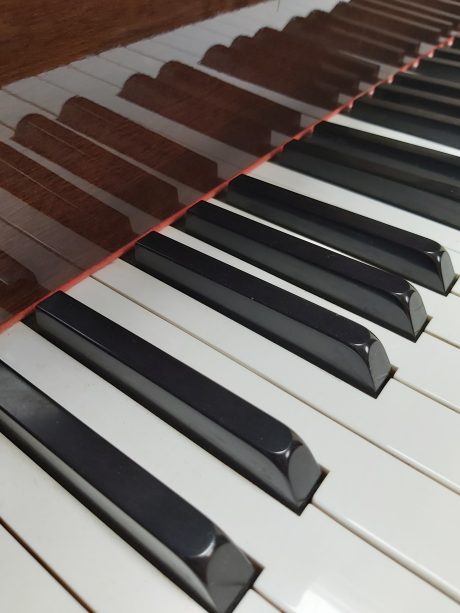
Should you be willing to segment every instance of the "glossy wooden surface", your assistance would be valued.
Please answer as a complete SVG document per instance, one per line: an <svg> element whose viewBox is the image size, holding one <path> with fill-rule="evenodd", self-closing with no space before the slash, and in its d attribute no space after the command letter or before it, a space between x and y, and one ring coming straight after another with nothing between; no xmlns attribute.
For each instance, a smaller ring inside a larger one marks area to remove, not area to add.
<svg viewBox="0 0 460 613"><path fill-rule="evenodd" d="M397 71L407 57L419 54L421 42L432 42L459 21L460 3L443 0L422 0L419 19L409 11L403 19L398 0L383 6L381 0L351 0L347 2L266 1L260 5L158 37L145 37L245 3L236 0L168 4L167 11L155 2L97 3L86 2L63 8L54 1L28 4L28 21L19 22L20 7L7 2L0 20L0 34L3 38L0 84L71 61L80 55L142 38L139 42L61 69L5 85L0 94L0 327L55 289L122 252L135 238L199 199L319 119L378 80L383 64L387 75Z"/></svg>
<svg viewBox="0 0 460 613"><path fill-rule="evenodd" d="M78 58L158 33L172 30L181 26L204 19L216 14L257 3L258 0L171 0L166 4L160 0L132 0L115 2L111 0L81 0L75 3L64 3L60 0L35 0L25 3L14 0L2 0L0 8L0 36L1 52L0 85L69 63Z"/></svg>

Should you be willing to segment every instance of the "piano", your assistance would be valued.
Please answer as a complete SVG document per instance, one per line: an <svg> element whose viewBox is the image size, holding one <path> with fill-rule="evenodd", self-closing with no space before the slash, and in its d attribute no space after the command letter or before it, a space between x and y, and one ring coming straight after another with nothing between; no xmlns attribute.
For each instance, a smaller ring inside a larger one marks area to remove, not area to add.
<svg viewBox="0 0 460 613"><path fill-rule="evenodd" d="M0 86L0 612L11 613L452 613L460 610L460 72L460 0L272 0L261 2L142 3L97 3L87 0L71 8L48 0L21 25L13 3L0 20L4 54Z"/></svg>

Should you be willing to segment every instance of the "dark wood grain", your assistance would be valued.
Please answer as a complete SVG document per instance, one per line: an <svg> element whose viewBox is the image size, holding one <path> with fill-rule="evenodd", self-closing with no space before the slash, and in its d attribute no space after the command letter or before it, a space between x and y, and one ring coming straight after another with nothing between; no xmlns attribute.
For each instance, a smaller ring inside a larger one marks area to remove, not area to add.
<svg viewBox="0 0 460 613"><path fill-rule="evenodd" d="M68 100L63 106L59 118L61 122L89 137L119 152L188 186L196 189L204 193L215 187L219 182L216 163L173 142L89 100L79 97L75 97Z"/></svg>
<svg viewBox="0 0 460 613"><path fill-rule="evenodd" d="M82 0L76 2L63 2L59 0L30 0L26 3L15 0L1 0L0 5L0 45L1 51L0 74L0 85L68 63L89 54L99 52L117 45L124 44L206 18L216 14L255 4L261 0L170 0L166 3L159 0Z"/></svg>
<svg viewBox="0 0 460 613"><path fill-rule="evenodd" d="M265 126L246 117L236 109L232 112L216 105L205 95L200 96L187 94L180 88L142 74L136 74L127 81L120 93L121 97L152 111L195 130L200 133L257 156L261 156L270 149L271 130Z"/></svg>
<svg viewBox="0 0 460 613"><path fill-rule="evenodd" d="M29 115L21 120L16 129L15 138L18 142L58 164L94 185L135 206L159 220L169 215L180 208L176 188L115 155L80 135L49 119L40 115Z"/></svg>

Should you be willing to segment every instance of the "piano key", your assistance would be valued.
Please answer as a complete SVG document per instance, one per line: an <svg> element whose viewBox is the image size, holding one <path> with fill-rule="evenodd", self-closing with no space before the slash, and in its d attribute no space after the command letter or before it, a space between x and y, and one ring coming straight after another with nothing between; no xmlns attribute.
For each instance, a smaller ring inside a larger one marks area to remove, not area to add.
<svg viewBox="0 0 460 613"><path fill-rule="evenodd" d="M321 475L321 470L308 449L297 436L282 425L173 358L63 293L58 293L39 305L35 314L38 330L135 398L151 410L177 426L199 444L209 449L292 508L298 511L309 501ZM155 373L151 373L145 364L156 364ZM177 390L177 380L182 382L181 389ZM111 365L107 365L108 354Z"/></svg>
<svg viewBox="0 0 460 613"><path fill-rule="evenodd" d="M253 283L257 280L266 282L297 297L312 303L317 307L322 307L367 329L380 340L395 371L394 377L435 399L460 413L460 394L453 381L453 374L460 365L460 354L454 346L426 334L422 334L415 343L375 323L371 323L362 317L269 273L173 228L169 227L163 230L162 234L215 260L233 267L249 275ZM432 356L436 354L437 358L436 364L443 364L443 368L433 368ZM182 284L183 291L190 291Z"/></svg>
<svg viewBox="0 0 460 613"><path fill-rule="evenodd" d="M406 88L412 88L418 91L424 91L458 99L460 99L460 83L456 83L445 79L440 79L432 77L412 71L408 71L394 75L393 83L403 86Z"/></svg>
<svg viewBox="0 0 460 613"><path fill-rule="evenodd" d="M276 165L268 162L249 173L249 176L274 184L343 209L404 230L410 228L412 232L428 237L449 249L449 254L456 274L460 274L460 236L457 230L384 203L349 190L331 184Z"/></svg>
<svg viewBox="0 0 460 613"><path fill-rule="evenodd" d="M459 51L460 50L449 47L445 47L447 48L441 48L436 50L434 57L450 60L454 62L456 62L460 61L460 56Z"/></svg>
<svg viewBox="0 0 460 613"><path fill-rule="evenodd" d="M256 572L251 562L215 525L170 489L122 453L63 408L31 385L13 370L0 364L2 391L0 399L0 421L2 430L71 490L85 504L93 508L116 530L144 555L164 568L195 598L213 611L224 613L238 601L254 580Z"/></svg>
<svg viewBox="0 0 460 613"><path fill-rule="evenodd" d="M4 436L0 433L0 449L2 460L0 467L0 479L3 494L0 505L2 515L37 555L92 609L102 611L109 610L115 613L123 613L132 606L134 593L136 596L136 610L143 613L151 612L152 602L158 603L167 611L183 611L187 613L203 613L203 609L193 600L109 528Z"/></svg>
<svg viewBox="0 0 460 613"><path fill-rule="evenodd" d="M0 525L0 605L3 611L45 611L49 613L83 613L84 609L79 603L8 531Z"/></svg>
<svg viewBox="0 0 460 613"><path fill-rule="evenodd" d="M319 125L318 134L301 141L289 143L279 155L275 157L275 162L295 170L356 191L456 228L460 229L458 190L455 185L455 179L449 179L449 169L442 164L445 160L437 156L430 156L430 152L418 151L410 159L411 150L406 146L400 146L376 137L367 137L349 133L348 129L333 125L329 128L326 122L324 131ZM419 159L424 165L423 170L418 167ZM369 145L365 139L372 140Z"/></svg>
<svg viewBox="0 0 460 613"><path fill-rule="evenodd" d="M300 300L235 268L157 233L151 233L136 244L134 256L137 264L176 287L269 339L292 351L299 356L320 366L370 394L378 394L390 375L390 364L380 341L363 326L356 326L344 317L339 317L309 302Z"/></svg>
<svg viewBox="0 0 460 613"><path fill-rule="evenodd" d="M442 115L449 119L449 117L457 118L460 103L456 100L437 93L418 91L400 85L394 84L384 84L375 89L374 94L374 98L404 104Z"/></svg>
<svg viewBox="0 0 460 613"><path fill-rule="evenodd" d="M249 590L243 597L243 598L234 610L237 613L277 613L279 610L276 608L256 592L253 590Z"/></svg>
<svg viewBox="0 0 460 613"><path fill-rule="evenodd" d="M145 468L157 471L160 478L197 508L202 508L214 521L218 518L222 526L259 560L264 568L256 581L255 588L282 609L294 613L308 613L307 603L321 595L321 603L335 603L338 596L345 609L363 613L383 607L392 611L409 612L453 611L452 601L310 505L299 518L232 471L224 471L217 461L84 367L24 326L18 324L0 338L2 357L57 402L63 402L73 414ZM392 487L398 464L365 442L228 360L228 367L222 367L223 356L218 356L217 364L212 360L213 375L268 407L279 416L301 422L327 459L340 466L343 460L341 449L348 449L346 477L353 462L387 477L378 485L373 477L369 489ZM12 517L38 548L63 547L60 539L46 537L50 528L54 535L67 517L77 520L75 508L61 510L53 525L52 518L62 506L52 504L53 498L43 492L37 497L36 512L32 518L24 509L24 494L31 495L42 485L36 467L13 447L11 453L21 454L31 472L31 484L27 489L19 488L18 481L9 479L11 463L0 465L9 495L1 503L7 518ZM81 585L92 587L100 579L102 564L88 576L94 560L72 569L73 561L66 554L60 562L66 571L75 570ZM405 467L395 481L413 476L423 485L421 495L428 494L425 481ZM91 550L85 545L86 532L76 544L76 554ZM114 556L107 564L115 578L120 571L115 563L121 558ZM64 543L75 537L73 530L61 530ZM127 572L127 578L111 588L118 592L133 576ZM59 363L61 375L58 379L47 365ZM236 514L230 500L239 500L241 513ZM100 398L99 411L93 411L94 397ZM189 342L172 344L183 351ZM95 556L105 555L104 547L99 547ZM151 583L144 580L143 597ZM427 504L422 504L423 514L430 514ZM191 349L189 359L193 361L198 355ZM134 555L130 558L121 560L125 568ZM25 469L15 471L24 478ZM114 610L124 610L118 602ZM337 586L337 575L344 580ZM365 449L371 456L361 457ZM159 590L158 602L165 593ZM116 543L110 542L112 554ZM279 556L280 546L286 554ZM103 589L113 582L112 576ZM110 603L115 596L110 592ZM137 595L142 606L145 602ZM169 462L164 462L165 452Z"/></svg>
<svg viewBox="0 0 460 613"><path fill-rule="evenodd" d="M346 520L349 526L353 516L360 518L352 529L382 549L390 552L406 565L413 562L413 569L432 580L445 591L456 595L457 569L449 560L458 549L456 542L457 535L452 532L459 501L453 493L370 446L350 433L346 434L355 442L334 441L333 432L329 428L325 440L317 432L299 424L299 429L314 440L314 447L327 443L328 453L322 452L318 457L328 475L316 492L313 504L319 491L327 485L323 500L329 506L338 492L354 490L356 503L343 502L346 512L335 506L333 516ZM261 387L249 373L223 356L215 355L209 348L163 322L155 322L153 317L140 307L106 289L97 287L86 281L72 289L72 294L106 315L111 314L115 322L122 323L151 342L168 344L174 354L190 364L197 364L211 378L228 387L235 370L249 378L246 386L239 376L229 387L247 399L252 398L270 413L274 411L288 424L294 419L303 421L309 413L304 405L296 404L292 416L289 409L288 395L281 400L270 385L266 395L261 393ZM239 543L247 553L268 567L270 562L263 554L264 548L274 548L270 561L279 557L279 544L275 542L260 544L260 533L251 535L253 546L246 546L248 535L241 532L241 527L228 528L228 515L234 515L233 507L214 495L217 505L221 510L218 517L211 511L217 507L207 500L207 514ZM442 507L446 522L437 527L436 537L438 545L435 553L430 543L425 544L421 536L423 530L427 531L426 520L435 523L431 515L437 516ZM384 507L389 496L395 507L394 520L399 527L399 514L404 517L399 529L373 506ZM265 505L263 533L268 528L270 508L285 509L274 500L269 506ZM288 543L290 525L279 518L278 529ZM408 530L410 509L417 509L418 517L414 530ZM297 547L299 540L299 523L294 541ZM297 517L286 509L282 516ZM175 491L184 496L179 485L174 485ZM347 455L347 464L343 463L343 449ZM261 509L255 507L253 512L261 516ZM161 338L160 329L167 333L167 338ZM244 528L250 531L255 529L253 524ZM196 483L187 483L192 489L196 489ZM377 482L375 478L376 471L382 478ZM199 510L204 500L199 505L189 500ZM135 448L138 444L133 436L132 441ZM360 479L354 481L354 470ZM359 467L354 467L353 460L359 462ZM34 362L37 363L37 354L33 353ZM126 423L122 430L126 438ZM7 354L15 350L9 346ZM366 454L362 451L362 445L366 446ZM192 464L185 460L186 465L191 468ZM397 467L399 477L393 474ZM256 540L257 553L253 555ZM382 543L379 534L385 535ZM182 455L181 468L185 463ZM336 487L335 479L341 481ZM355 445L361 446L360 453ZM390 484L390 492L385 484ZM436 569L436 579L432 573Z"/></svg>
<svg viewBox="0 0 460 613"><path fill-rule="evenodd" d="M454 271L448 254L438 243L364 216L308 198L297 193L251 177L242 175L232 181L223 195L225 201L241 209L349 254L408 278L432 289L444 293L450 288L454 281Z"/></svg>
<svg viewBox="0 0 460 613"><path fill-rule="evenodd" d="M418 73L440 79L450 80L454 83L458 83L460 76L460 67L457 62L443 58L434 57L422 58L415 69L416 73Z"/></svg>
<svg viewBox="0 0 460 613"><path fill-rule="evenodd" d="M173 288L119 259L93 275L101 282L162 318L168 321L282 389L357 433L454 490L460 492L460 451L458 447L458 415L392 378L375 400L268 340ZM78 290L77 297L84 300L90 299L94 309L95 288L87 286L85 281L71 291ZM104 300L114 302L114 298L97 288L101 296L99 304ZM441 436L444 446L437 446L430 443ZM328 466L319 454L318 460L322 466ZM421 430L417 423L424 423L428 426ZM417 436L407 436L408 432L415 432ZM184 340L174 346L184 346Z"/></svg>
<svg viewBox="0 0 460 613"><path fill-rule="evenodd" d="M285 279L300 287L305 288L402 334L415 339L426 323L426 312L421 298L417 291L403 278L366 265L310 243L300 240L201 201L176 223L176 227L213 245Z"/></svg>
<svg viewBox="0 0 460 613"><path fill-rule="evenodd" d="M443 302L436 311L436 315L431 319L426 329L430 334L446 340L455 346L460 347L460 332L458 315L460 307L460 295L450 294Z"/></svg>
<svg viewBox="0 0 460 613"><path fill-rule="evenodd" d="M441 113L430 112L416 107L371 97L361 99L355 103L350 113L352 117L368 122L375 123L437 142L453 147L458 147L460 140L459 130L460 124L458 118L447 117Z"/></svg>

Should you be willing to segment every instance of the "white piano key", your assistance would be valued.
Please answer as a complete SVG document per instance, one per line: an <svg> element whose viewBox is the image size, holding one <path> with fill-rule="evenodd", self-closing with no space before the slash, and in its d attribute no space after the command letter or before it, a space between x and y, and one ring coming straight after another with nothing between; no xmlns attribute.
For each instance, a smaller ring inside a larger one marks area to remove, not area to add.
<svg viewBox="0 0 460 613"><path fill-rule="evenodd" d="M253 590L249 590L246 594L241 601L234 610L234 613L279 613L279 609L278 609L273 606L266 600L256 592Z"/></svg>
<svg viewBox="0 0 460 613"><path fill-rule="evenodd" d="M259 278L365 326L371 330L383 344L388 354L391 364L397 369L394 377L426 395L437 400L460 413L460 388L447 382L455 380L455 372L460 371L460 352L447 343L423 333L415 343L385 328L294 285L205 243L174 228L168 227L161 232L165 235ZM436 352L437 359L433 363L431 350Z"/></svg>
<svg viewBox="0 0 460 613"><path fill-rule="evenodd" d="M305 403L357 433L454 490L460 493L460 450L458 444L460 433L460 423L455 413L393 379L389 381L378 397L374 399L250 330L123 261L118 260L94 274L95 278L228 356ZM436 440L443 440L443 445L435 445Z"/></svg>
<svg viewBox="0 0 460 613"><path fill-rule="evenodd" d="M299 517L222 464L124 395L32 331L19 323L0 337L0 357L59 403L182 496L220 526L241 547L263 566L263 570L256 582L256 590L273 602L274 594L281 609L298 613L309 613L310 591L322 593L325 605L337 606L336 596L340 596L340 612L366 613L370 610L441 612L454 610L451 601L312 507ZM319 452L329 472L321 488L328 482L328 496L342 486L365 503L365 511L372 515L374 504L381 505L384 498L390 497L395 505L396 523L400 504L420 513L417 529L407 526L409 547L427 555L420 529L432 530L438 541L432 564L443 577L450 567L450 575L458 574L458 566L453 563L458 555L456 524L446 529L456 508L457 498L448 491L315 412L241 367L177 331L168 340L162 331L172 329L149 314L147 328L141 307L115 296L110 308L123 305L117 316L138 329L143 328L147 340L168 342L171 349L244 397L287 422L295 422ZM0 466L11 493L3 504L13 517L18 500L18 479L8 481L9 467ZM92 281L85 288L93 290L90 302L113 293ZM367 475L365 490L352 476L356 469L360 479ZM441 508L447 525L434 522ZM337 575L341 577L339 592L335 594ZM37 509L33 520L41 520L41 509ZM129 313L133 308L137 315L134 320ZM346 484L335 487L336 479ZM28 514L18 514L18 521Z"/></svg>
<svg viewBox="0 0 460 613"><path fill-rule="evenodd" d="M453 294L443 297L442 302L437 309L432 308L433 317L427 326L426 331L435 336L445 340L453 345L460 348L460 296Z"/></svg>
<svg viewBox="0 0 460 613"><path fill-rule="evenodd" d="M455 271L460 275L460 232L457 230L428 219L379 201L313 178L268 162L250 172L249 175L339 207L394 226L403 229L409 229L415 233L429 238L438 242L449 250Z"/></svg>
<svg viewBox="0 0 460 613"><path fill-rule="evenodd" d="M204 613L203 609L119 537L0 433L0 482L2 495L0 499L0 514L12 529L16 531L32 550L91 608L102 613L124 613L131 610L135 601L136 613L151 613L153 606L158 606L161 611L192 613Z"/></svg>
<svg viewBox="0 0 460 613"><path fill-rule="evenodd" d="M0 525L0 609L6 613L22 612L47 613L83 613L85 609L80 604L5 528Z"/></svg>
<svg viewBox="0 0 460 613"><path fill-rule="evenodd" d="M122 88L127 80L136 73L133 70L114 64L99 56L91 56L80 60L79 60L70 64L71 67L82 72L90 75L100 80Z"/></svg>

